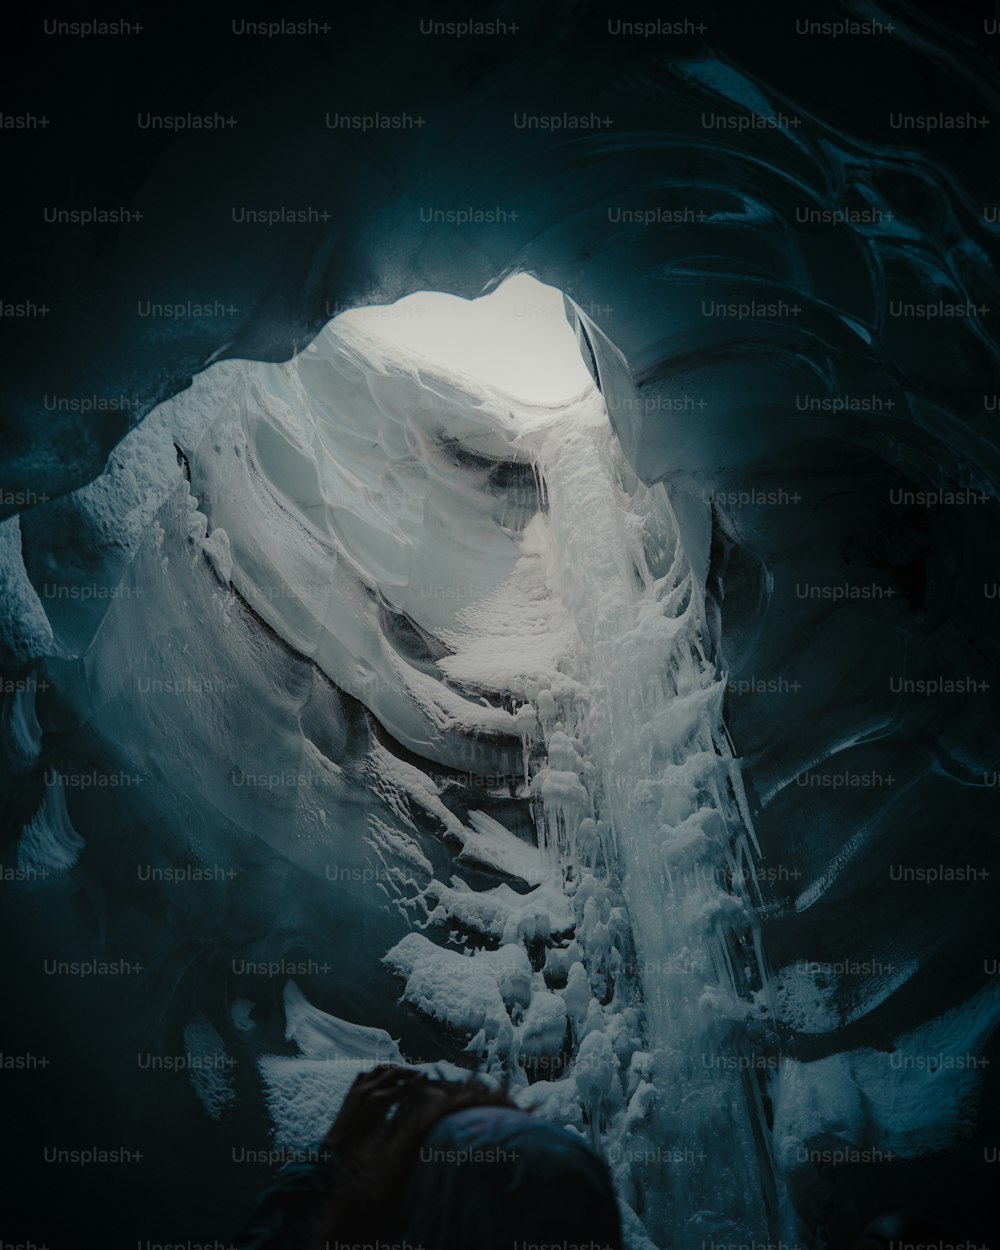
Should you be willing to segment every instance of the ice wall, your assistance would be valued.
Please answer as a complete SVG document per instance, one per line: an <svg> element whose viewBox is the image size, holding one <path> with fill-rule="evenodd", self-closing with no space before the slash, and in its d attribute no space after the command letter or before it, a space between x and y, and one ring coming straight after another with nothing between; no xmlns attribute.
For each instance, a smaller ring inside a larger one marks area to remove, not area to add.
<svg viewBox="0 0 1000 1250"><path fill-rule="evenodd" d="M397 354L358 318L334 325L292 368L259 370L268 401L241 418L249 455L207 462L213 521L228 533L235 584L275 630L309 652L339 687L352 689L416 760L373 747L367 780L403 823L374 815L368 828L390 894L418 928L386 952L386 964L403 979L403 1001L465 1042L495 1074L512 1073L522 1102L589 1136L612 1162L621 1193L656 1240L687 1246L724 1231L747 1239L766 1224L775 1186L751 1056L768 1038L751 995L761 986L748 894L732 875L752 855L738 802L742 789L720 726L722 683L701 648L704 592L684 563L665 493L641 486L620 455L598 392L544 409L453 374L421 355ZM427 763L495 773L529 810L531 823L503 821L502 809L454 811L454 791ZM283 507L265 533L247 505L255 478ZM459 853L443 873L417 845L422 823ZM386 617L366 607L365 589L409 622L408 655ZM465 864L500 873L504 884L472 889ZM306 1123L279 1119L281 1137L303 1144ZM710 1149L719 1135L739 1145L723 1155ZM503 754L504 735L517 742L517 761ZM190 456L192 478L199 479L203 456Z"/></svg>
<svg viewBox="0 0 1000 1250"><path fill-rule="evenodd" d="M106 477L39 515L25 571L49 605L50 635L39 633L64 732L39 746L32 712L10 709L10 741L36 771L77 778L82 748L117 785L80 806L52 787L20 836L20 861L67 874L84 848L110 928L89 938L96 957L123 941L145 948L156 973L129 1017L149 1046L184 1045L192 1093L222 1130L248 1099L229 1066L255 1057L280 1150L304 1150L358 1068L390 1053L409 1062L482 1065L493 1077L509 1076L518 1100L591 1139L611 1162L633 1244L695 1245L711 1230L749 1235L766 1224L775 1188L757 1093L745 1074L760 974L749 895L731 874L750 854L739 777L720 726L722 680L703 651L704 588L687 568L664 489L644 487L625 462L594 384L557 405L534 405L390 343L359 319L343 318L290 366L221 363L124 441ZM61 540L70 531L99 537L106 553L98 564ZM304 1010L331 1041L322 1055L297 1021ZM197 972L162 990L191 942ZM710 1147L720 1133L741 1146L721 1156ZM153 926L129 913L134 906L162 918ZM171 1119L148 1079L140 1088ZM300 1052L283 1056L274 1030Z"/></svg>

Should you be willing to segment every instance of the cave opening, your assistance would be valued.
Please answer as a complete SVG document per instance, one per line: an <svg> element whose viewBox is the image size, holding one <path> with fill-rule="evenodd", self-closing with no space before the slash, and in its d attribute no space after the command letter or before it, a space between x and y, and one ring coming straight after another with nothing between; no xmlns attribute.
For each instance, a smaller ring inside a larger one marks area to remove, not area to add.
<svg viewBox="0 0 1000 1250"><path fill-rule="evenodd" d="M422 356L459 373L476 377L508 395L539 405L553 406L573 399L594 382L581 356L580 343L570 317L570 306L563 292L525 272L504 279L490 292L472 300L441 292L419 291L390 304L362 307L341 313L334 321L372 331L401 351Z"/></svg>

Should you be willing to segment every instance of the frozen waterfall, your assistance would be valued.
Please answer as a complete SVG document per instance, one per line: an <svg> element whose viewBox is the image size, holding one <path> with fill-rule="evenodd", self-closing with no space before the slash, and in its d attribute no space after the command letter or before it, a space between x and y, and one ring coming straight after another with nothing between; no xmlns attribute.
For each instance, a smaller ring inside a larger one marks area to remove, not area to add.
<svg viewBox="0 0 1000 1250"><path fill-rule="evenodd" d="M193 496L210 499L208 544L222 531L232 585L269 626L368 708L397 745L373 741L364 764L364 783L380 800L364 827L374 878L410 928L383 956L401 980L403 1000L464 1045L491 1073L512 1073L518 1101L589 1136L611 1162L622 1198L661 1245L749 1239L765 1225L774 1187L761 1090L776 1061L752 899L754 849L739 774L721 726L722 677L704 655L703 591L681 552L665 489L641 485L622 456L557 294L521 278L499 299L548 359L566 351L564 395L533 403L530 368L502 390L503 356L523 346L478 325L475 341L500 346L471 373L436 356L418 300L342 316L291 366L257 366L228 434L240 454L222 459L202 445L189 452ZM309 1115L289 1090L313 1073L305 1056L264 1067L281 1142L302 1148L333 1108L332 1089ZM455 329L446 339L452 358L463 356Z"/></svg>

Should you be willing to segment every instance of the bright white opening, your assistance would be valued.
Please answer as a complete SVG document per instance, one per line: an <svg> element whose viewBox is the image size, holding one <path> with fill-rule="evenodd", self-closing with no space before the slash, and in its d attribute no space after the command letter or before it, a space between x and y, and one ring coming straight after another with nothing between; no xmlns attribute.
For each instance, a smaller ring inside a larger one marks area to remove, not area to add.
<svg viewBox="0 0 1000 1250"><path fill-rule="evenodd" d="M566 317L562 292L524 273L510 277L491 294L472 300L437 292L417 292L390 305L353 309L337 318L455 371L470 374L515 397L534 404L551 405L573 399L594 384L580 354L576 336Z"/></svg>

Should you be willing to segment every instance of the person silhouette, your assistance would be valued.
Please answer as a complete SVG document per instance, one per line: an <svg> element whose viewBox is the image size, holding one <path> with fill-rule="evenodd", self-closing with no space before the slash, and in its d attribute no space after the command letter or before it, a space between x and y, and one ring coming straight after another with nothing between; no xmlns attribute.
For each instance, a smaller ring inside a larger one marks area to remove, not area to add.
<svg viewBox="0 0 1000 1250"><path fill-rule="evenodd" d="M526 1250L533 1246L566 1245L595 1250L622 1250L620 1219L606 1163L578 1135L517 1108L506 1095L474 1076L464 1081L446 1080L409 1067L379 1066L357 1077L329 1131L306 1163L288 1164L259 1199L244 1229L233 1242L234 1250L350 1250L355 1247L401 1250Z"/></svg>

